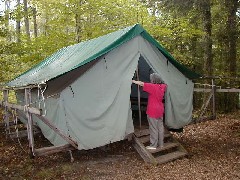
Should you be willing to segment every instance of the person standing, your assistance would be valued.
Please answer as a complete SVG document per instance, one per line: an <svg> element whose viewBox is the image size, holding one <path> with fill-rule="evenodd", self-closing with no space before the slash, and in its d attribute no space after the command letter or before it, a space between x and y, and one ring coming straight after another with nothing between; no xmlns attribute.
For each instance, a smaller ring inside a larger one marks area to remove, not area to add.
<svg viewBox="0 0 240 180"><path fill-rule="evenodd" d="M163 120L164 108L163 99L164 95L167 85L162 83L160 76L156 73L152 73L150 76L150 82L152 83L148 83L140 81L132 80L132 83L136 84L143 87L143 91L147 92L148 93L148 97L147 110L146 112L148 120L150 133L150 146L145 147L148 149L154 150L158 147L162 148L164 145L164 131Z"/></svg>

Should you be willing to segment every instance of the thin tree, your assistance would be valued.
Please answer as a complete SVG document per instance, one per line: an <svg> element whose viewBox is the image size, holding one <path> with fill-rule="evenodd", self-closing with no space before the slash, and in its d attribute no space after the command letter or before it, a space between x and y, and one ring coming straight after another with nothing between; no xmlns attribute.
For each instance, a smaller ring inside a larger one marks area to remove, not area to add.
<svg viewBox="0 0 240 180"><path fill-rule="evenodd" d="M236 77L237 73L237 41L238 37L237 30L238 32L237 25L237 11L239 4L238 0L225 0L224 2L227 14L226 29L226 34L227 34L226 38L225 45L227 49L227 56L225 64L228 69L228 74L232 77ZM238 95L239 94L236 93L228 95L228 98L226 108L227 113L236 109L238 105L237 102ZM230 86L234 86L234 82L231 78L229 81Z"/></svg>
<svg viewBox="0 0 240 180"><path fill-rule="evenodd" d="M37 29L37 11L35 7L32 7L33 18L34 32L34 37L36 38L38 36Z"/></svg>
<svg viewBox="0 0 240 180"><path fill-rule="evenodd" d="M204 68L205 72L204 73L208 76L212 76L213 74L213 64L212 45L212 26L211 9L211 5L210 0L204 0L197 2L199 3L202 14L203 22L203 27L204 33L203 40L204 58Z"/></svg>
<svg viewBox="0 0 240 180"><path fill-rule="evenodd" d="M21 6L20 0L17 0L17 8L16 23L16 33L17 37L16 41L18 42L22 41L20 40L21 30L21 26L20 22L21 24L20 20L21 22L20 11L20 4Z"/></svg>
<svg viewBox="0 0 240 180"><path fill-rule="evenodd" d="M25 28L26 34L29 40L30 40L30 29L29 22L28 11L28 7L27 0L23 0L24 6L24 16Z"/></svg>

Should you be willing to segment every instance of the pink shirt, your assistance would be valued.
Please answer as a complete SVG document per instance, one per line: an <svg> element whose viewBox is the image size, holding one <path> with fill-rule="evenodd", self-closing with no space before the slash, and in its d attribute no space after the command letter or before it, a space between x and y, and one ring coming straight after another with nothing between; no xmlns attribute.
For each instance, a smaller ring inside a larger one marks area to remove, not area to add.
<svg viewBox="0 0 240 180"><path fill-rule="evenodd" d="M167 86L166 84L160 84L144 83L143 88L144 91L148 93L148 102L146 114L150 116L148 117L155 118L159 118L163 117L164 109L164 105L162 102L164 95L165 90Z"/></svg>

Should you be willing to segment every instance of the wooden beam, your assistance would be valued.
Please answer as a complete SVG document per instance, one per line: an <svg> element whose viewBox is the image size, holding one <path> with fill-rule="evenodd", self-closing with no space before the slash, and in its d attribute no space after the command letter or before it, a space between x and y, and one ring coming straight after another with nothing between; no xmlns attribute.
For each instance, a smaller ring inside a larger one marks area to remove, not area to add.
<svg viewBox="0 0 240 180"><path fill-rule="evenodd" d="M12 126L16 125L15 124L15 122L13 121L9 121L9 127ZM1 122L0 125L0 127L5 127L6 123L5 125L5 122ZM21 120L18 124L22 124Z"/></svg>
<svg viewBox="0 0 240 180"><path fill-rule="evenodd" d="M21 138L29 136L28 135L28 134L27 130L20 130L22 131L14 132L13 132L9 134L11 139L12 137L13 139L16 138ZM34 135L39 133L42 132L38 129L34 129L33 132Z"/></svg>
<svg viewBox="0 0 240 180"><path fill-rule="evenodd" d="M236 92L234 93L240 93L240 89L237 89L234 88L230 89L216 89L216 92L234 92L232 93ZM194 92L210 92L213 90L209 88L206 89L204 88L194 88Z"/></svg>
<svg viewBox="0 0 240 180"><path fill-rule="evenodd" d="M65 145L55 146L40 148L39 149L35 149L35 156L40 156L49 155L54 153L66 151L73 150L75 149L72 145L68 144Z"/></svg>
<svg viewBox="0 0 240 180"><path fill-rule="evenodd" d="M33 107L18 105L19 104L14 104L6 102L0 101L0 106L7 107L9 109L16 109L28 112L34 114L42 115L40 114L42 114L41 110L38 109Z"/></svg>
<svg viewBox="0 0 240 180"><path fill-rule="evenodd" d="M37 84L32 84L34 85L30 85L18 87L12 87L6 86L0 88L3 90L21 90L30 88L31 89L39 87L39 85ZM40 85L44 85L46 84L42 84Z"/></svg>
<svg viewBox="0 0 240 180"><path fill-rule="evenodd" d="M77 142L76 142L66 135L59 129L53 124L52 125L51 121L49 121L46 117L35 114L35 116L39 118L41 120L47 125L55 132L61 137L65 140L75 148L78 149L78 147Z"/></svg>

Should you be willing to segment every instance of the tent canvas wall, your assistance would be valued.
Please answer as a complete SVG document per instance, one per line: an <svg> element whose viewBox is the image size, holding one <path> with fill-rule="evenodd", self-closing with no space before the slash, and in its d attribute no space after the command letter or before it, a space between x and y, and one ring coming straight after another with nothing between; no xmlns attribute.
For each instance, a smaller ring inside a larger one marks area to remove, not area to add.
<svg viewBox="0 0 240 180"><path fill-rule="evenodd" d="M191 121L192 110L193 84L191 79L199 76L177 62L169 53L138 24L136 25L87 41L74 45L63 48L34 67L8 83L8 86L17 88L33 84L46 84L46 89L44 92L38 89L32 89L32 102L31 106L41 107L45 113L45 117L51 120L54 125L67 135L77 142L79 150L84 149L89 149L101 146L124 139L129 134L134 132L130 99L131 93L131 81L138 66L139 58L148 64L152 71L159 73L162 79L168 86L165 96L165 121L167 126L171 128L179 128L184 126ZM68 143L37 118L34 116L34 121L40 128L45 137L54 145L59 145ZM24 103L20 89L17 94L19 103ZM38 102L44 96L44 101Z"/></svg>

